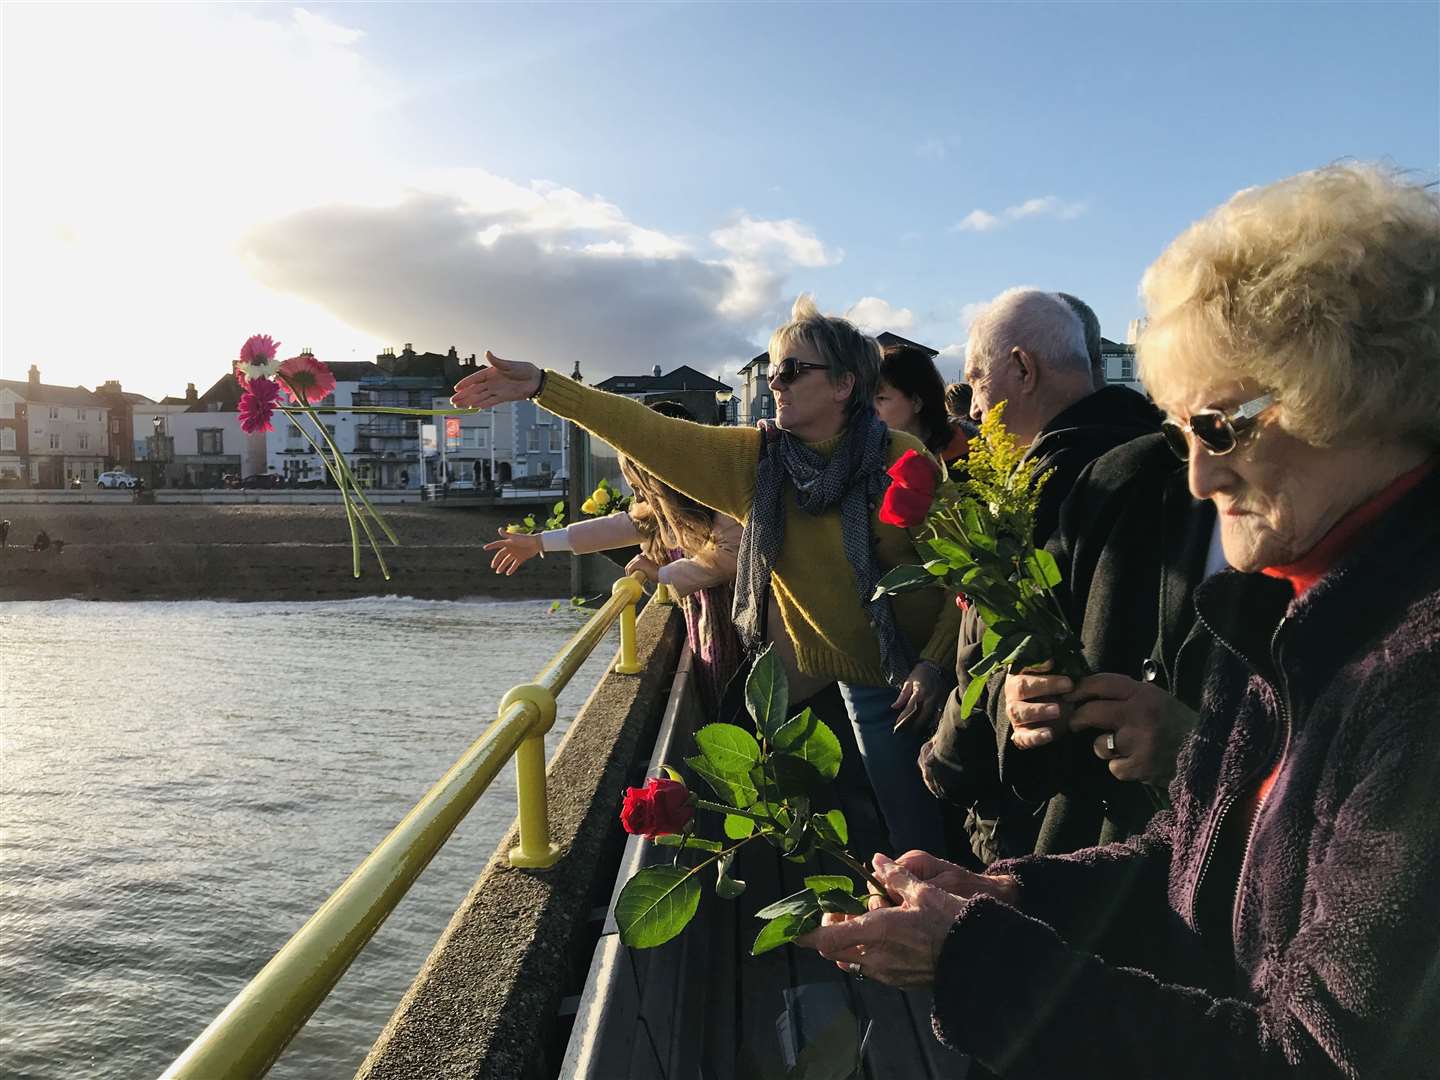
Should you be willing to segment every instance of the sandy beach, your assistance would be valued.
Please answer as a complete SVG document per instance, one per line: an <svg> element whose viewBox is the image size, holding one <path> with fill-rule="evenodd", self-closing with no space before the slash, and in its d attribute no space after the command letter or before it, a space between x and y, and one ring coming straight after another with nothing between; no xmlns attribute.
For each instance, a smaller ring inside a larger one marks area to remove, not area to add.
<svg viewBox="0 0 1440 1080"><path fill-rule="evenodd" d="M101 600L202 599L251 600L306 600L378 595L402 595L428 599L493 598L564 598L570 594L568 554L533 560L512 578L494 575L482 546L495 536L499 527L520 517L516 512L397 505L381 510L402 544L382 547L392 574L386 582L362 537L362 577L354 579L345 511L338 505L48 505L0 504L0 517L10 520L9 548L0 559L0 601L75 598ZM64 540L64 552L30 550L36 534L43 529L54 540Z"/></svg>

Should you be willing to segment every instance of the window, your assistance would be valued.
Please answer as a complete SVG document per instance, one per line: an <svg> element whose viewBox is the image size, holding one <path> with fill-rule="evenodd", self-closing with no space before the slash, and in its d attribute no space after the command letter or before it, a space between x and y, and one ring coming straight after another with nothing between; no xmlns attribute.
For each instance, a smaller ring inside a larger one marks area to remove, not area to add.
<svg viewBox="0 0 1440 1080"><path fill-rule="evenodd" d="M49 448L52 450L61 450L61 436L57 433L51 433L49 436Z"/></svg>
<svg viewBox="0 0 1440 1080"><path fill-rule="evenodd" d="M5 400L0 400L0 418L9 419L15 418L15 403L7 399Z"/></svg>
<svg viewBox="0 0 1440 1080"><path fill-rule="evenodd" d="M1129 357L1121 359L1120 372L1120 380L1134 380L1134 359Z"/></svg>
<svg viewBox="0 0 1440 1080"><path fill-rule="evenodd" d="M543 460L541 463L541 474L549 476L552 472L552 468L551 463L547 460Z"/></svg>
<svg viewBox="0 0 1440 1080"><path fill-rule="evenodd" d="M17 449L16 436L16 431L12 428L4 428L0 430L0 450L9 451L13 451Z"/></svg>
<svg viewBox="0 0 1440 1080"><path fill-rule="evenodd" d="M110 433L118 435L120 432L120 420L117 418L111 418Z"/></svg>
<svg viewBox="0 0 1440 1080"><path fill-rule="evenodd" d="M558 424L550 427L549 448L553 453L562 449L562 441L563 429Z"/></svg>
<svg viewBox="0 0 1440 1080"><path fill-rule="evenodd" d="M197 452L201 455L220 455L224 453L223 446L223 429L197 429Z"/></svg>
<svg viewBox="0 0 1440 1080"><path fill-rule="evenodd" d="M532 427L527 430L527 451L532 452L538 452L540 448L540 444L539 440L540 432L537 427Z"/></svg>
<svg viewBox="0 0 1440 1080"><path fill-rule="evenodd" d="M77 413L76 418L79 421L86 421L88 418L88 413L86 409L82 408L77 408L76 413Z"/></svg>
<svg viewBox="0 0 1440 1080"><path fill-rule="evenodd" d="M83 433L78 436L79 442L79 448L81 451L85 451L89 449L89 436Z"/></svg>
<svg viewBox="0 0 1440 1080"><path fill-rule="evenodd" d="M56 406L51 406L49 409L49 419L58 420L60 416L60 409Z"/></svg>

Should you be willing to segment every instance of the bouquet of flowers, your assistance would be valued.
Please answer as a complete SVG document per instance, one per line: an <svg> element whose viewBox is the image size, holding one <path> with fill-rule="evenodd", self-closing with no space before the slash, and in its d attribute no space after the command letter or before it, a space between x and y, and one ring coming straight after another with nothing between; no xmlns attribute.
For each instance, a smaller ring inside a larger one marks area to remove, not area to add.
<svg viewBox="0 0 1440 1080"><path fill-rule="evenodd" d="M582 503L582 512L589 517L598 517L628 510L633 501L632 497L624 494L607 479L602 478L590 497Z"/></svg>
<svg viewBox="0 0 1440 1080"><path fill-rule="evenodd" d="M847 850L848 826L840 809L822 809L827 783L838 774L843 751L834 733L808 709L788 717L788 688L779 661L769 648L758 657L746 682L746 702L755 730L728 723L708 723L694 734L699 753L685 761L716 795L714 800L699 797L687 787L680 773L667 766L642 788L627 788L620 819L625 830L677 849L672 864L642 868L623 886L615 911L622 942L641 949L662 945L683 931L698 910L701 872L713 866L716 895L731 900L742 894L747 885L729 872L740 849L757 841L769 844L794 863L809 865L824 855L847 873L817 873L804 878L805 889L762 908L756 915L765 921L751 949L758 956L817 928L824 912L863 913L866 909L864 885L858 887L852 874L877 885L864 864ZM696 811L714 815L722 839L701 836L697 827ZM683 861L689 852L702 856L691 866Z"/></svg>
<svg viewBox="0 0 1440 1080"><path fill-rule="evenodd" d="M969 671L971 680L960 702L965 714L975 706L991 673L1001 669L1018 670L1050 661L1054 670L1078 680L1091 673L1078 640L1052 590L1062 579L1053 555L1033 545L1034 521L1039 495L1050 474L1038 472L1003 424L1004 403L989 410L958 474L937 473L929 460L909 450L895 463L880 514L882 520L905 528L920 528L934 558L921 566L899 566L880 579L875 595L895 594L931 586L946 587L977 607L986 627L981 658Z"/></svg>
<svg viewBox="0 0 1440 1080"><path fill-rule="evenodd" d="M243 393L238 406L240 425L246 435L273 431L272 418L277 411L288 417L321 459L341 495L351 535L353 575L361 577L360 533L362 529L386 581L391 577L376 536L377 529L391 545L400 545L395 533L377 511L353 475L344 455L317 414L345 411L416 416L456 415L476 411L471 409L442 410L389 407L344 408L319 405L335 390L336 380L330 369L307 350L282 362L278 359L279 343L270 336L256 334L246 340L233 370Z"/></svg>

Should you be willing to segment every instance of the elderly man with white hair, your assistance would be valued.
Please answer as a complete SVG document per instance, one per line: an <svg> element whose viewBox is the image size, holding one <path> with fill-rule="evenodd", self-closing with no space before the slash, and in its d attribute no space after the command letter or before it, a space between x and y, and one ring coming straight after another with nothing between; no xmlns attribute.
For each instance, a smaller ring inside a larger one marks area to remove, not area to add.
<svg viewBox="0 0 1440 1080"><path fill-rule="evenodd" d="M1103 453L1134 438L1159 430L1160 415L1144 397L1123 386L1094 387L1084 324L1061 295L1032 288L1015 288L1000 294L972 324L966 351L965 380L972 388L971 417L979 422L998 403L1005 402L1004 422L1043 471L1052 470L1037 509L1035 543L1042 546L1056 527L1062 502L1083 469ZM966 716L959 709L970 668L977 659L984 629L973 610L962 627L957 658L959 687L947 702L935 735L921 751L921 769L932 792L967 811L966 828L975 857L983 864L1003 855L1030 852L1040 818L999 783L996 734L983 710Z"/></svg>

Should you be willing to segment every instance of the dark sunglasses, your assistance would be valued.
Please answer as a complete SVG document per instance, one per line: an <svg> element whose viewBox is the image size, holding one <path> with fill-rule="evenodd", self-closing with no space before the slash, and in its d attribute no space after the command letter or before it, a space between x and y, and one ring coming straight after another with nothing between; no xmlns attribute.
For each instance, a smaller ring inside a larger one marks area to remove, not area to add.
<svg viewBox="0 0 1440 1080"><path fill-rule="evenodd" d="M806 369L829 370L829 365L800 361L793 357L785 357L775 368L773 375L782 385L788 386L794 383Z"/></svg>
<svg viewBox="0 0 1440 1080"><path fill-rule="evenodd" d="M1170 447L1181 461L1189 460L1190 448L1187 432L1194 435L1197 442L1211 455L1224 456L1235 450L1242 436L1256 424L1258 416L1275 403L1274 393L1268 393L1244 403L1229 413L1218 409L1202 409L1191 415L1187 421L1165 420L1160 427Z"/></svg>

